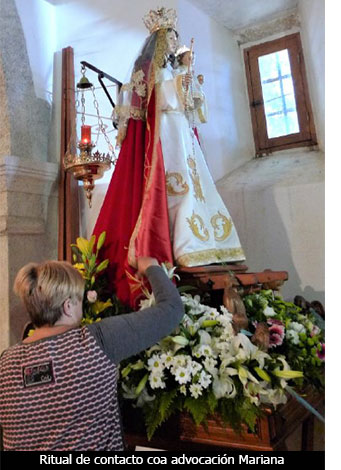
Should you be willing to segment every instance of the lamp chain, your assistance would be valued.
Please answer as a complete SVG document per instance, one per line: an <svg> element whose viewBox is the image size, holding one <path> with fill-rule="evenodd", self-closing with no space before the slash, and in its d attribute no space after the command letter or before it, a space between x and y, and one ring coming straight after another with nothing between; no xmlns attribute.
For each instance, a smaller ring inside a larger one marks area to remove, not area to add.
<svg viewBox="0 0 341 470"><path fill-rule="evenodd" d="M81 96L81 102L82 106L81 111L81 119L82 125L85 125L85 100L84 91L82 91Z"/></svg>
<svg viewBox="0 0 341 470"><path fill-rule="evenodd" d="M111 143L106 133L106 127L103 122L99 112L99 105L97 99L95 95L94 89L92 86L92 91L94 99L94 107L95 107L98 119L99 127L105 139L108 146L110 152L113 156L114 158L112 161L113 164L115 164L117 160L113 145Z"/></svg>

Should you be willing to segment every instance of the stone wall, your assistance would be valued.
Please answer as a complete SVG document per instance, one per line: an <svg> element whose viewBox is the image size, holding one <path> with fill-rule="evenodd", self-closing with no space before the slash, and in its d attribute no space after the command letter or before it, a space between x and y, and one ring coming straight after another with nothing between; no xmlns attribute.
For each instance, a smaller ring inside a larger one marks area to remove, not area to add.
<svg viewBox="0 0 341 470"><path fill-rule="evenodd" d="M47 258L55 258L55 254L57 242L57 231L52 229L56 225L54 220L58 210L58 195L57 186L58 166L53 163L40 162L13 156L0 157L0 290L3 303L0 312L0 351L19 340L24 325L29 319L12 291L13 282L17 271L25 264L32 261L38 262Z"/></svg>
<svg viewBox="0 0 341 470"><path fill-rule="evenodd" d="M0 13L0 45L2 90L7 96L7 110L6 115L8 123L6 130L10 135L10 151L0 148L0 155L16 155L21 157L37 159L47 161L48 140L51 106L47 101L36 97L27 49L21 23L14 0L1 0ZM3 135L1 123L1 134Z"/></svg>
<svg viewBox="0 0 341 470"><path fill-rule="evenodd" d="M0 288L2 303L0 314L0 351L19 340L27 317L12 291L13 282L18 269L28 262L42 260L48 258L56 258L57 250L57 228L58 198L57 185L59 166L55 163L48 163L48 146L51 116L51 106L46 100L36 97L26 45L21 23L14 0L1 0L0 5L0 280Z"/></svg>

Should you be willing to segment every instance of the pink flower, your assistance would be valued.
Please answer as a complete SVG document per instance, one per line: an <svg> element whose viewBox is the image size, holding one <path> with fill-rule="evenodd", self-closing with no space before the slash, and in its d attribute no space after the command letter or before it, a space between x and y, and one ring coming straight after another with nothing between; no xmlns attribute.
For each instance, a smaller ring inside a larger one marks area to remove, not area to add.
<svg viewBox="0 0 341 470"><path fill-rule="evenodd" d="M320 352L317 348L317 355L320 360L323 361L325 360L325 343L320 343L320 344L322 348L322 349Z"/></svg>
<svg viewBox="0 0 341 470"><path fill-rule="evenodd" d="M87 300L91 303L95 303L97 299L97 292L94 290L90 291L88 291L87 294Z"/></svg>
<svg viewBox="0 0 341 470"><path fill-rule="evenodd" d="M268 319L269 331L270 338L269 339L269 348L271 348L279 346L283 344L283 342L285 334L285 329L284 325L281 321L274 319Z"/></svg>
<svg viewBox="0 0 341 470"><path fill-rule="evenodd" d="M267 323L270 325L279 325L284 326L284 323L282 321L275 319L271 318L267 320Z"/></svg>
<svg viewBox="0 0 341 470"><path fill-rule="evenodd" d="M318 334L319 334L321 330L320 329L318 326L314 325L312 330L310 334L311 337L313 337Z"/></svg>

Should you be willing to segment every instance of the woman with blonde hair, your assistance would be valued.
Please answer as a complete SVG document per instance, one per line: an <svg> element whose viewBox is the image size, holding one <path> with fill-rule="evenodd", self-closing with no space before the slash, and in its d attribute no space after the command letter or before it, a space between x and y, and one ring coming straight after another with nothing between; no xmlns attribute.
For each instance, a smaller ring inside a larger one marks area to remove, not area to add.
<svg viewBox="0 0 341 470"><path fill-rule="evenodd" d="M99 322L81 327L84 282L82 277L69 263L60 261L47 261L39 264L31 263L23 267L17 275L13 288L23 302L35 327L33 335L4 351L0 358L0 423L3 433L4 450L39 451L115 451L124 449L117 396L118 365L121 361L153 345L163 337L171 333L180 321L184 313L181 299L175 287L154 258L142 257L137 260L138 274L146 275L152 287L156 302L155 306L139 312L107 318Z"/></svg>

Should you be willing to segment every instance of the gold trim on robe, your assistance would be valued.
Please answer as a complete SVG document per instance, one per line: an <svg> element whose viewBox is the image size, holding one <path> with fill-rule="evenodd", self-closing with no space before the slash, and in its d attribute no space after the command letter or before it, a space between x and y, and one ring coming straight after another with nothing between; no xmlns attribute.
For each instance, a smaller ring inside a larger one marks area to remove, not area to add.
<svg viewBox="0 0 341 470"><path fill-rule="evenodd" d="M244 260L244 253L242 247L237 248L223 249L212 249L200 251L182 255L176 260L176 264L180 266L187 267L197 266L202 265L206 265L211 263L222 262L228 262L239 261L242 257Z"/></svg>

